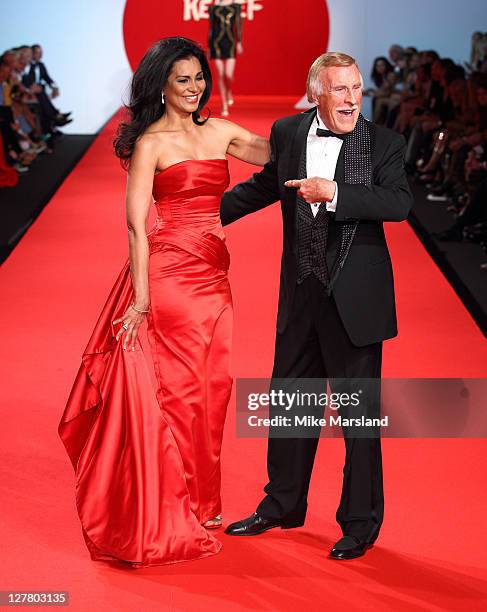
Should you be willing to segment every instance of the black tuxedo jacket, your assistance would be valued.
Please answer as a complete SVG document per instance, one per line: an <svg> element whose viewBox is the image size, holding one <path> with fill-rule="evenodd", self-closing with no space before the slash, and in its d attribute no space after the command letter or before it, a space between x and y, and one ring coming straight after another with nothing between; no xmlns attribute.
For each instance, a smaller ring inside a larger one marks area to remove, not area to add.
<svg viewBox="0 0 487 612"><path fill-rule="evenodd" d="M383 228L383 221L401 221L406 219L413 202L404 169L405 140L402 136L389 129L370 124L371 130L373 182L370 186L344 183L344 146L342 146L334 178L338 185L337 213L330 213L330 236L339 235L339 225L345 221L358 220L359 224L346 261L333 289L334 298L345 329L354 345L363 346L397 336L393 273ZM306 146L308 131L316 113L314 108L312 111L280 119L273 124L270 137L271 151L270 160L261 171L223 195L221 206L221 221L225 225L280 200L283 219L283 245L277 325L277 330L280 334L286 327L297 279L297 213L296 190L284 187L285 180L298 178L298 168L302 149ZM334 253L330 253L328 263L330 268Z"/></svg>
<svg viewBox="0 0 487 612"><path fill-rule="evenodd" d="M39 71L41 81L43 81L51 87L54 82L48 73L46 68L43 62L38 62L40 73ZM34 68L36 67L32 63L29 72L22 77L22 82L25 87L30 87L35 81L35 75Z"/></svg>

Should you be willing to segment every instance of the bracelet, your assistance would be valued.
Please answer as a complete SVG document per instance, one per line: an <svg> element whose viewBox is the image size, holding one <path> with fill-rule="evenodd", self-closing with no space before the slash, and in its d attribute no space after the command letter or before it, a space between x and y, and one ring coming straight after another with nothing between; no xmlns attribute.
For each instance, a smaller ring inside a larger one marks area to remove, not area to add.
<svg viewBox="0 0 487 612"><path fill-rule="evenodd" d="M134 304L131 304L130 307L135 311L138 313L147 313L149 312L149 308L148 310L140 310L136 308L135 308Z"/></svg>

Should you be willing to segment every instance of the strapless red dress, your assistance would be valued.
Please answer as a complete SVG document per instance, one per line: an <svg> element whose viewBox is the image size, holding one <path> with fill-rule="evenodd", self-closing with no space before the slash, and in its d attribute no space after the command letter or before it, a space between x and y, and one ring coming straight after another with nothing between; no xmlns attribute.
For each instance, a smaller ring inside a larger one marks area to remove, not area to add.
<svg viewBox="0 0 487 612"><path fill-rule="evenodd" d="M228 165L226 159L185 160L155 175L153 191L158 217L148 239L150 248L149 279L151 306L147 318L147 330L157 387L153 383L146 357L138 340L135 351L123 350L122 341L116 342L112 321L121 316L133 299L129 265L127 261L109 296L82 357L82 361L58 429L76 474L76 503L84 538L92 559L124 561L138 567L171 563L204 557L218 552L222 544L201 525L221 512L220 487L220 454L226 410L231 391L230 358L233 311L228 277L229 257L220 221L220 197L229 184Z"/></svg>

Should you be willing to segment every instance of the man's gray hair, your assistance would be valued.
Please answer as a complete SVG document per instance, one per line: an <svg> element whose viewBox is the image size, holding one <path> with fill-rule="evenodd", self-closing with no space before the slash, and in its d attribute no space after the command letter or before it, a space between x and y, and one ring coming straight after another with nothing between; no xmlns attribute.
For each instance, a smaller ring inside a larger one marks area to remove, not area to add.
<svg viewBox="0 0 487 612"><path fill-rule="evenodd" d="M322 94L322 83L319 77L321 70L330 67L346 67L355 65L360 72L358 65L355 59L351 56L341 52L328 52L319 56L312 64L309 71L307 81L307 96L309 102L313 102L313 98ZM361 73L360 76L361 82L363 88L363 79Z"/></svg>

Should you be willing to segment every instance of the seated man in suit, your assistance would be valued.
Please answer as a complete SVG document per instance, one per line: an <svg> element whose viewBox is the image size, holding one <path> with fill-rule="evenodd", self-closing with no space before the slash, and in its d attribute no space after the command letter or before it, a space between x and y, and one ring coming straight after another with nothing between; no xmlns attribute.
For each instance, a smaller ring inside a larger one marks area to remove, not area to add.
<svg viewBox="0 0 487 612"><path fill-rule="evenodd" d="M46 91L46 87L50 87L52 99L59 95L59 88L50 76L44 64L41 60L43 52L41 45L35 44L30 49L30 61L26 67L22 79L23 85L35 94L39 104L40 110L40 120L43 133L49 133L56 127L63 126L73 121L70 117L71 112L66 113L62 113L52 104L51 100Z"/></svg>

